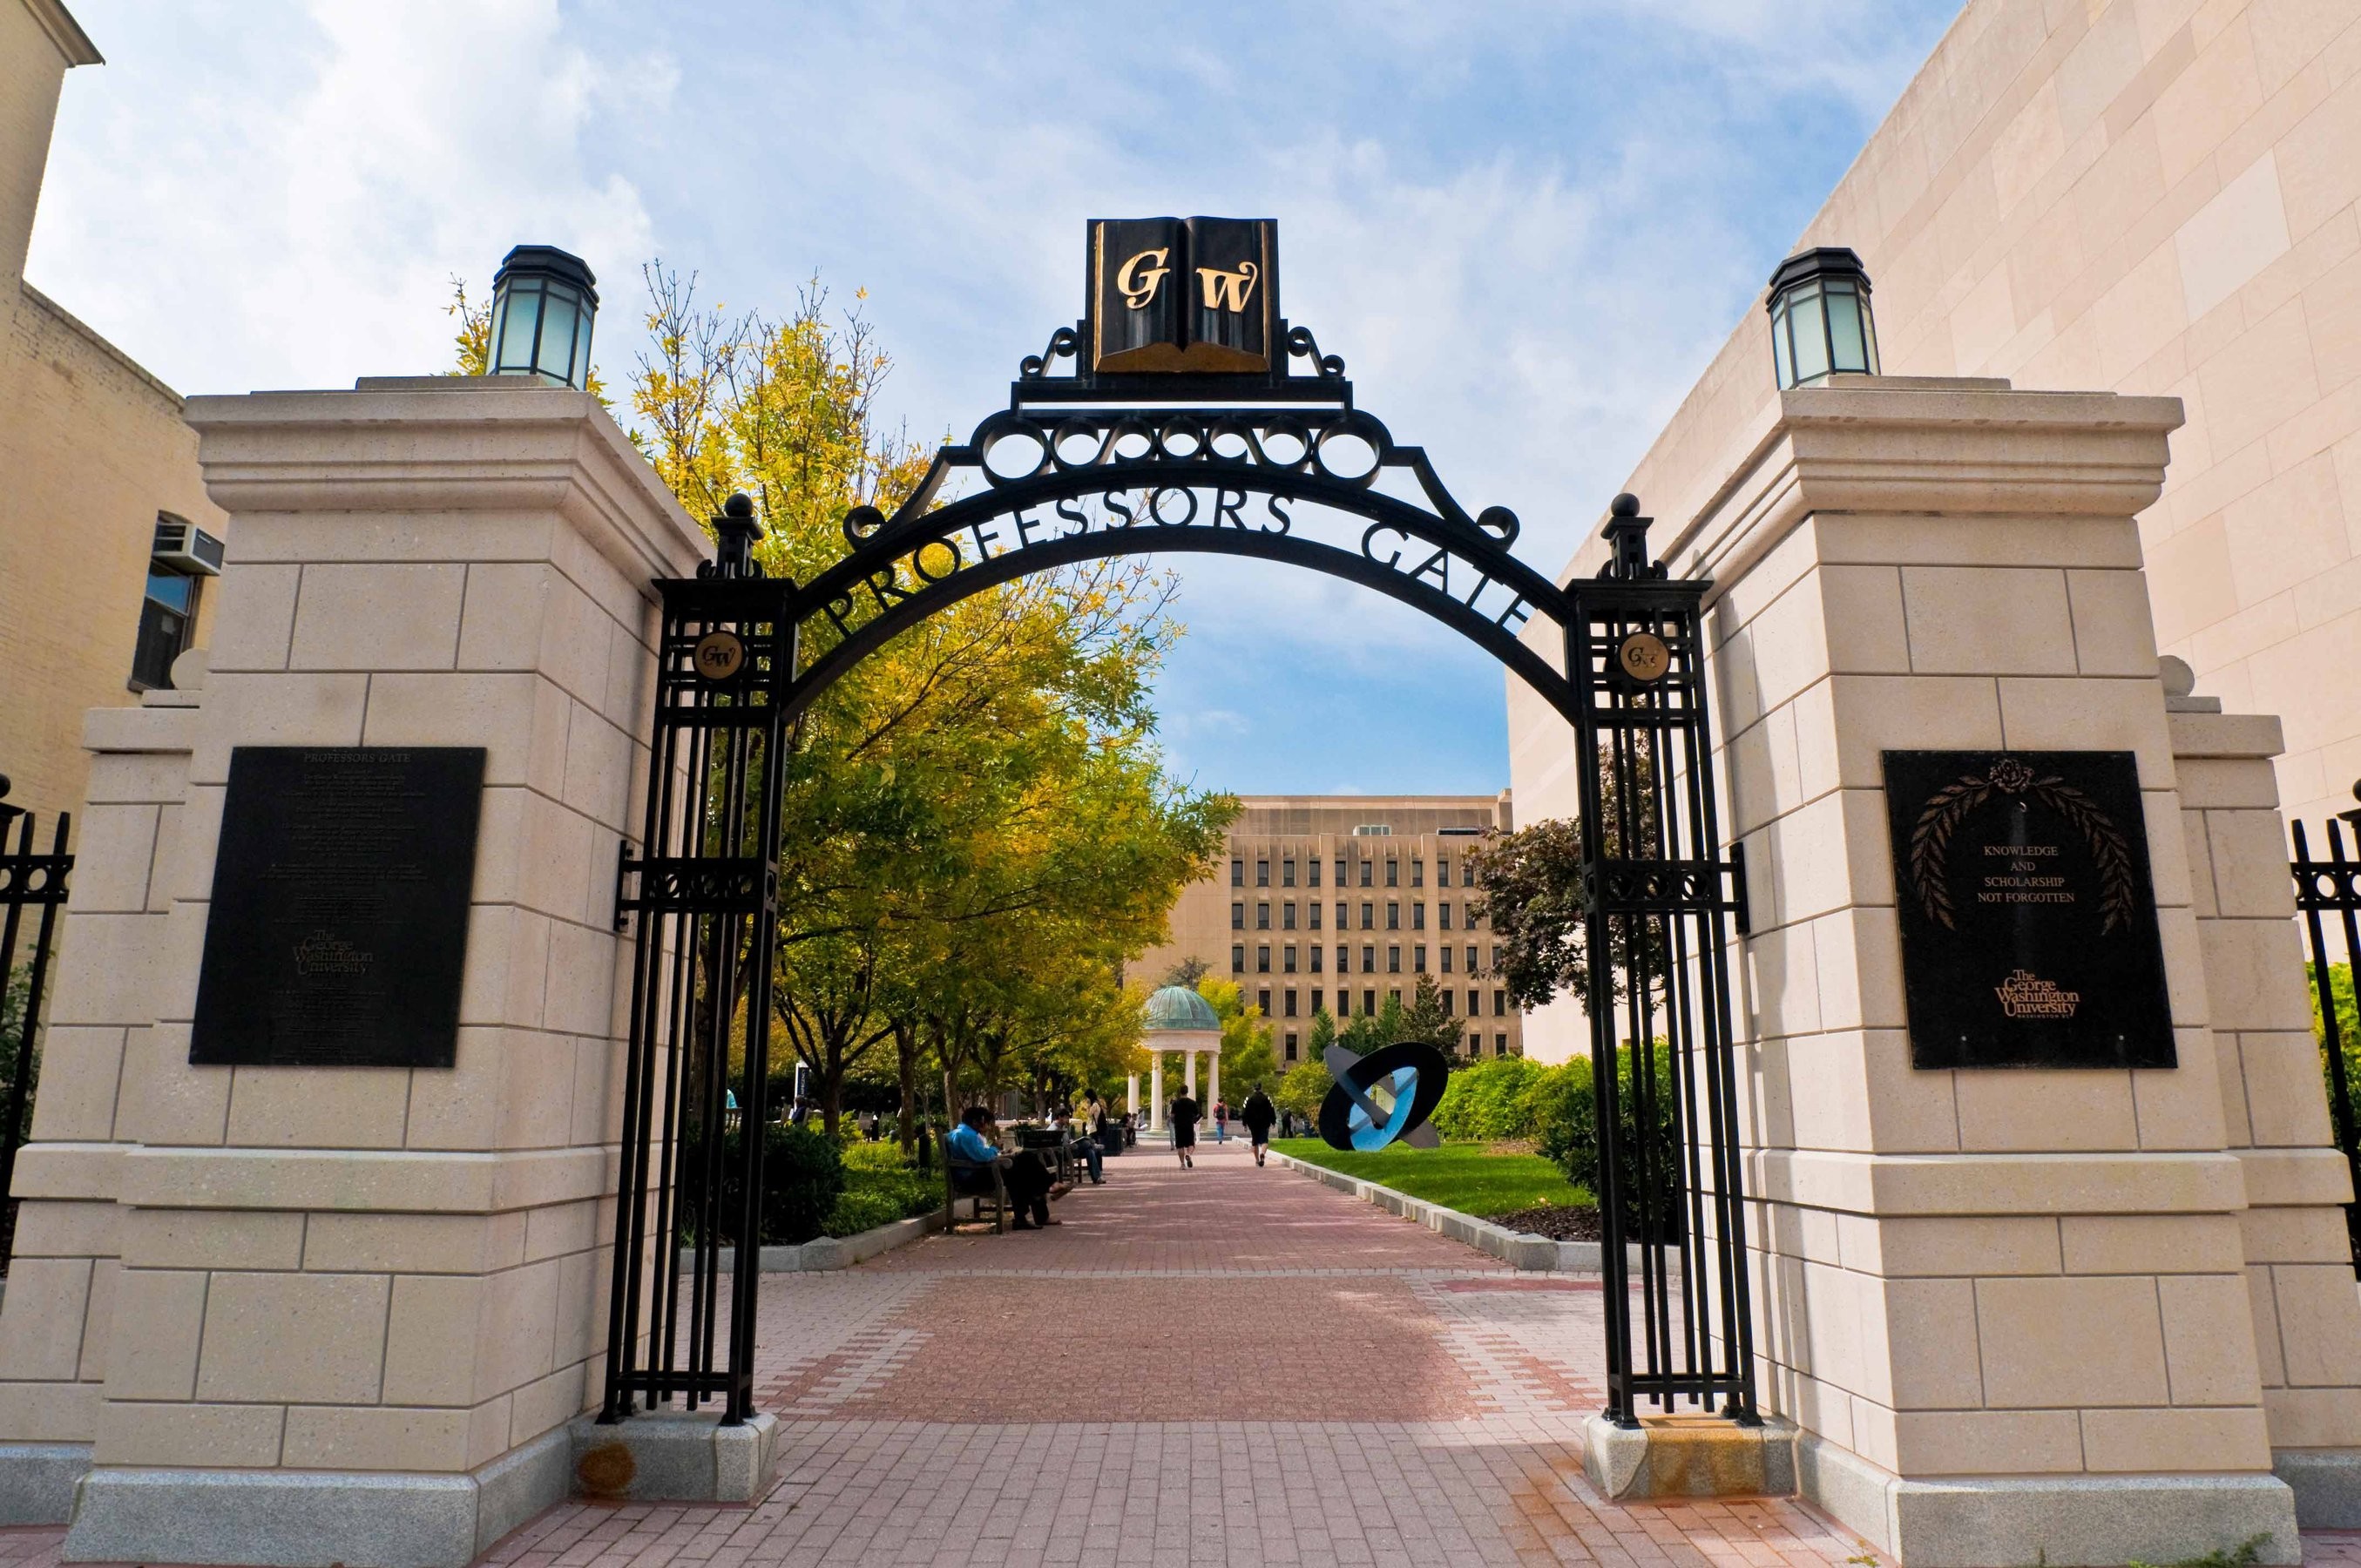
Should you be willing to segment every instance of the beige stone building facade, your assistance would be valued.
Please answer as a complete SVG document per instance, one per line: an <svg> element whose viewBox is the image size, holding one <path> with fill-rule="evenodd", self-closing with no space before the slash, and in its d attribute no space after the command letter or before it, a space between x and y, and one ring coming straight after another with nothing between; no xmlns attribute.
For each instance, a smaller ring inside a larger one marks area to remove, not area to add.
<svg viewBox="0 0 2361 1568"><path fill-rule="evenodd" d="M1471 1058L1523 1054L1523 1022L1494 972L1493 934L1471 915L1466 853L1488 829L1512 828L1510 795L1492 796L1246 796L1224 862L1213 876L1184 888L1170 916L1170 940L1130 965L1132 976L1153 986L1190 958L1240 985L1246 1001L1268 1017L1281 1068L1302 1059L1312 1014L1325 1007L1342 1022L1379 1010L1390 996L1409 1006L1420 974L1432 974L1464 1034L1462 1051Z"/></svg>
<svg viewBox="0 0 2361 1568"><path fill-rule="evenodd" d="M2278 781L2290 817L2312 822L2349 806L2361 758L2361 7L2334 0L1971 0L1795 245L1850 245L1866 262L1886 375L2007 377L2020 387L2170 394L2184 407L2163 492L2138 518L2159 651L2182 656L2230 709L2279 715L2287 735ZM1701 516L1773 430L1780 414L1767 317L1750 309L1628 481L1664 535ZM1512 783L1529 817L1570 812L1574 785L1561 724L1512 676L1509 682ZM1556 1058L1580 1047L1578 1014L1563 1001L1536 1015L1534 1052ZM1565 570L1587 575L1602 557L1594 540Z"/></svg>
<svg viewBox="0 0 2361 1568"><path fill-rule="evenodd" d="M142 689L167 685L173 655L208 641L213 610L207 575L219 556L203 540L168 541L159 560L159 528L186 525L218 542L226 537L225 516L206 496L181 398L22 277L62 82L70 68L101 63L98 51L58 0L0 0L0 771L14 782L9 802L48 815L81 807L90 766L82 740L85 709L135 704Z"/></svg>

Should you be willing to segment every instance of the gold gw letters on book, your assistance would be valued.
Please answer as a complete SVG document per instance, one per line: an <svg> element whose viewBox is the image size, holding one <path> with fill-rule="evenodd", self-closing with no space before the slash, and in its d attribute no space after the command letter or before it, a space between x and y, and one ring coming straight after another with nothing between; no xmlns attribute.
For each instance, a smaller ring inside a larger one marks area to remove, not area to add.
<svg viewBox="0 0 2361 1568"><path fill-rule="evenodd" d="M1141 251L1124 261L1115 278L1116 288L1124 295L1127 308L1140 311L1153 302L1169 269L1165 264L1170 253L1169 247Z"/></svg>
<svg viewBox="0 0 2361 1568"><path fill-rule="evenodd" d="M1260 270L1253 261L1244 261L1235 272L1202 267L1197 269L1205 308L1236 313L1244 311L1252 293Z"/></svg>

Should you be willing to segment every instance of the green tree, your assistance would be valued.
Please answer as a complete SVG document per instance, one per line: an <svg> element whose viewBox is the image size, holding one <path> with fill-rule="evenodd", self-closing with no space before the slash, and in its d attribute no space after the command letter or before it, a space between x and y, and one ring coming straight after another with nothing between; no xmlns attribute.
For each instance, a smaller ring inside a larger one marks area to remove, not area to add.
<svg viewBox="0 0 2361 1568"><path fill-rule="evenodd" d="M1433 976L1422 973L1417 977L1411 1005L1405 1011L1400 1038L1430 1044L1448 1057L1456 1053L1460 1038L1459 1022L1444 1010L1442 992Z"/></svg>
<svg viewBox="0 0 2361 1568"><path fill-rule="evenodd" d="M1334 1017L1324 1005L1314 1009L1310 1021L1303 1049L1304 1059L1314 1062L1323 1061L1327 1047L1336 1041L1337 1032Z"/></svg>
<svg viewBox="0 0 2361 1568"><path fill-rule="evenodd" d="M1287 1070L1270 1094L1275 1105L1303 1118L1314 1119L1334 1081L1327 1069L1317 1058L1300 1062Z"/></svg>
<svg viewBox="0 0 2361 1568"><path fill-rule="evenodd" d="M1224 1083L1237 1087L1225 1090L1225 1098L1253 1084L1267 1082L1277 1075L1277 1062L1272 1045L1273 1032L1258 1007L1245 1003L1242 987L1225 979L1207 975L1198 981L1196 989L1213 1007L1222 1023L1221 1065Z"/></svg>

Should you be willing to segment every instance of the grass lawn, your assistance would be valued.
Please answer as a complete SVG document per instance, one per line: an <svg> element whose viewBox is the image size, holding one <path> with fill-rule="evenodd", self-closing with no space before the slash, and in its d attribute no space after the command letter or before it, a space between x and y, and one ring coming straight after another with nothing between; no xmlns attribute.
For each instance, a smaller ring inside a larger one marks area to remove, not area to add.
<svg viewBox="0 0 2361 1568"><path fill-rule="evenodd" d="M1274 1139L1271 1147L1297 1158L1481 1218L1548 1205L1592 1207L1595 1201L1587 1190L1571 1184L1558 1167L1537 1155L1489 1154L1481 1141L1449 1142L1435 1149L1417 1149L1397 1143L1376 1153L1339 1152L1317 1138Z"/></svg>

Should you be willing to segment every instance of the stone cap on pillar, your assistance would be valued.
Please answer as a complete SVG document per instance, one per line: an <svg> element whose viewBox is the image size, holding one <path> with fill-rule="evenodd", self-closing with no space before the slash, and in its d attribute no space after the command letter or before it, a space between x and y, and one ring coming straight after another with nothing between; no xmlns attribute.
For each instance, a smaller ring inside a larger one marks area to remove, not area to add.
<svg viewBox="0 0 2361 1568"><path fill-rule="evenodd" d="M1676 576L1737 577L1810 513L1848 513L2130 519L2153 503L2162 490L2169 457L2168 434L2184 422L2182 403L2174 397L2015 389L2000 378L1836 376L1824 385L1784 390L1769 428L1697 517L1677 521L1661 553Z"/></svg>
<svg viewBox="0 0 2361 1568"><path fill-rule="evenodd" d="M197 432L208 492L232 515L264 513L557 512L628 577L689 576L714 551L701 525L682 508L607 410L588 393L514 377L425 376L362 378L352 390L273 391L187 399L184 418Z"/></svg>

